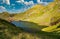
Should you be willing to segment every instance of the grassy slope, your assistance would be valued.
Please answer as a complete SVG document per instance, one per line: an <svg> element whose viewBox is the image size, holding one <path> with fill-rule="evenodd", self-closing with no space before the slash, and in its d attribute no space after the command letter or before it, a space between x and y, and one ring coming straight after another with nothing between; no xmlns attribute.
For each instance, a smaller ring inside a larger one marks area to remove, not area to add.
<svg viewBox="0 0 60 39"><path fill-rule="evenodd" d="M60 35L54 32L49 33L47 32L37 31L39 32L30 33L25 31L20 28L19 28L12 24L4 20L0 19L0 39L59 39L60 36L58 36Z"/></svg>
<svg viewBox="0 0 60 39"><path fill-rule="evenodd" d="M60 13L59 9L60 3L59 4L60 1L58 0L54 2L53 2L46 6L40 5L39 4L34 6L33 7L22 14L23 13L15 15L13 18L16 20L21 20L28 21L40 24L41 25L50 25L51 22L54 22L60 18ZM53 20L52 21L52 19L53 19Z"/></svg>
<svg viewBox="0 0 60 39"><path fill-rule="evenodd" d="M60 23L57 24L52 26L47 27L42 29L42 31L48 32L52 32L56 31L60 33Z"/></svg>
<svg viewBox="0 0 60 39"><path fill-rule="evenodd" d="M5 20L10 21L15 14L11 14L7 12L3 12L1 13L0 14L0 19L4 19Z"/></svg>
<svg viewBox="0 0 60 39"><path fill-rule="evenodd" d="M60 8L59 9L60 5L60 1L59 0L57 0L55 1L57 2L51 3L56 5L52 8L54 9L52 13L50 13L52 18L51 17L50 24L53 25L46 28L43 28L42 31L51 32L56 31L60 32L60 10L59 12ZM56 3L57 4L55 4L55 3ZM52 5L52 6L53 6L54 5Z"/></svg>
<svg viewBox="0 0 60 39"><path fill-rule="evenodd" d="M37 6L33 6L31 9L26 11L26 12L18 14L14 17L17 17L14 19L19 20L21 19L22 20L29 18L33 18L37 16L39 16L44 13L42 13L43 11L41 9L45 8L41 6L43 5L35 5ZM33 9L33 7L34 7L34 8ZM40 14L40 12L41 12L41 13ZM19 17L20 17L20 18L19 19Z"/></svg>
<svg viewBox="0 0 60 39"><path fill-rule="evenodd" d="M10 14L6 12L2 12L4 13L0 13L0 18L3 19L7 20L8 18L9 16L10 18Z"/></svg>
<svg viewBox="0 0 60 39"><path fill-rule="evenodd" d="M0 19L0 39L10 39L14 36L19 34L18 33L22 32L21 31L20 28L18 28L14 25L4 20Z"/></svg>

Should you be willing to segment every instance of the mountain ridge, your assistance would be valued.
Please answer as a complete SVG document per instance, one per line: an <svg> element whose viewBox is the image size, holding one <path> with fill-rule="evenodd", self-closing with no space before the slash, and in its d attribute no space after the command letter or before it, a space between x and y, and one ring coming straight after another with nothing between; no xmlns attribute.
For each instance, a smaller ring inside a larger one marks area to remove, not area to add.
<svg viewBox="0 0 60 39"><path fill-rule="evenodd" d="M60 1L59 0L55 0L54 2L49 3L49 5L45 6L41 5L37 4L39 5L36 5L30 9L23 13L15 15L13 18L15 20L19 21L20 20L32 22L36 23L40 25L50 25L50 24L52 20L52 19L56 21L57 20L58 20L59 17L60 19L60 13L59 9L60 11L59 7L60 3L59 4ZM55 19L56 17L57 19Z"/></svg>

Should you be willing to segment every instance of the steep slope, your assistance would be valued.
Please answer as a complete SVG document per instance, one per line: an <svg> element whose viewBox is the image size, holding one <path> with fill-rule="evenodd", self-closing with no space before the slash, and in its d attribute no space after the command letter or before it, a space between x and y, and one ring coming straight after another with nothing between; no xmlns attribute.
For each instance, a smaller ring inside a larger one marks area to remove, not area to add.
<svg viewBox="0 0 60 39"><path fill-rule="evenodd" d="M7 12L3 12L1 13L0 14L0 19L3 19L7 21L12 21L13 20L12 17L16 14L11 14Z"/></svg>
<svg viewBox="0 0 60 39"><path fill-rule="evenodd" d="M1 13L0 14L0 18L3 19L7 20L10 15L8 12L3 12Z"/></svg>
<svg viewBox="0 0 60 39"><path fill-rule="evenodd" d="M21 28L18 28L14 25L4 20L0 19L0 39L10 39L16 35L18 35L18 32L19 34L22 30L19 29Z"/></svg>
<svg viewBox="0 0 60 39"><path fill-rule="evenodd" d="M56 32L60 33L60 23L56 23L58 24L51 26L41 29L43 31L47 32L51 32L58 31Z"/></svg>
<svg viewBox="0 0 60 39"><path fill-rule="evenodd" d="M60 0L55 0L55 1L50 3L50 4L46 6L40 5L39 4L34 6L33 7L22 14L23 13L15 15L13 18L14 19L18 21L19 20L29 21L32 22L36 23L40 25L51 25L51 23L57 21L59 18L60 20Z"/></svg>
<svg viewBox="0 0 60 39"><path fill-rule="evenodd" d="M59 10L60 4L59 2L54 2L50 4L46 7L48 11L46 12L41 16L36 18L36 22L40 23L41 24L50 25L51 22L54 22L58 20L59 18L60 20L60 10L59 12L60 8ZM57 3L57 4L56 5L56 3Z"/></svg>
<svg viewBox="0 0 60 39"><path fill-rule="evenodd" d="M44 5L38 5L40 4L36 5L32 7L28 10L25 12L15 15L15 17L13 17L17 20L20 20L31 19L41 16L44 12L43 8L44 9L46 8L42 6ZM20 17L20 18L19 19L19 17Z"/></svg>

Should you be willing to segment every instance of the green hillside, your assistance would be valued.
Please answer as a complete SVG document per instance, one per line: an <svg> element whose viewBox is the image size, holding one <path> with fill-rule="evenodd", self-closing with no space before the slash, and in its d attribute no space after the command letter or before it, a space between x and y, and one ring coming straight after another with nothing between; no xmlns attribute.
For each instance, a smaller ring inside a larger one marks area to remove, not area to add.
<svg viewBox="0 0 60 39"><path fill-rule="evenodd" d="M56 31L60 33L60 23L57 24L52 26L51 26L41 29L43 31L48 32L52 32Z"/></svg>
<svg viewBox="0 0 60 39"><path fill-rule="evenodd" d="M19 28L9 22L6 21L2 19L0 19L0 39L59 39L60 35L60 33L52 32L44 32L40 31L36 32L32 33L34 32L29 32L24 30L21 28Z"/></svg>
<svg viewBox="0 0 60 39"><path fill-rule="evenodd" d="M32 22L36 23L40 25L48 25L48 26L52 25L53 22L55 22L60 19L60 10L59 12L60 8L59 9L60 5L60 1L59 0L55 0L54 2L49 3L49 5L45 6L39 4L34 6L30 9L25 12L20 14L16 14L13 18L14 20L19 21L20 20Z"/></svg>
<svg viewBox="0 0 60 39"><path fill-rule="evenodd" d="M8 12L3 12L1 13L0 14L0 18L3 19L7 20L10 15Z"/></svg>
<svg viewBox="0 0 60 39"><path fill-rule="evenodd" d="M18 35L18 32L19 34L22 30L19 29L21 28L18 28L14 25L4 20L0 19L0 39L12 39L13 36Z"/></svg>
<svg viewBox="0 0 60 39"><path fill-rule="evenodd" d="M12 21L13 20L12 17L16 14L11 14L7 12L3 12L1 13L0 14L0 19L3 19L7 21Z"/></svg>

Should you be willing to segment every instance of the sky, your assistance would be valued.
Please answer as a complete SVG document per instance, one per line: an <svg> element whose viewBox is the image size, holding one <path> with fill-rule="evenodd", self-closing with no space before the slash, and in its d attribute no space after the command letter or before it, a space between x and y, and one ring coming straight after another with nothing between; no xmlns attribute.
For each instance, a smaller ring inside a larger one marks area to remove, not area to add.
<svg viewBox="0 0 60 39"><path fill-rule="evenodd" d="M37 4L48 5L48 3L54 1L52 0L0 0L0 12L5 12L16 13L23 12L27 10L33 6Z"/></svg>

